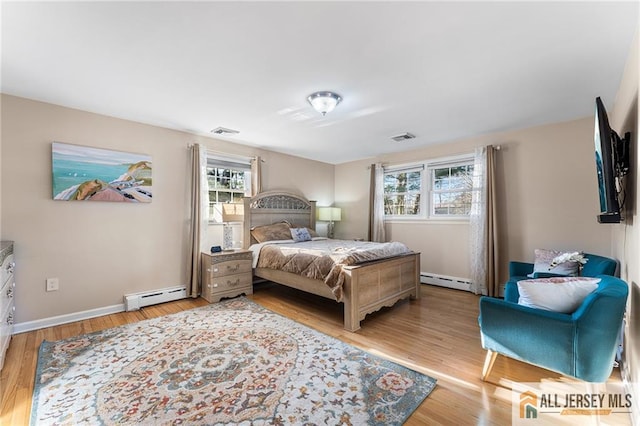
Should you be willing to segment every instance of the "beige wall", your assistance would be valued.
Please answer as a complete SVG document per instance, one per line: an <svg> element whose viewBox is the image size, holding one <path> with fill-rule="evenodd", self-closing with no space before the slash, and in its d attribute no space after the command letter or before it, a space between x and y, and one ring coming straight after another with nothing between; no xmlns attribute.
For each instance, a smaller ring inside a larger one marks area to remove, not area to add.
<svg viewBox="0 0 640 426"><path fill-rule="evenodd" d="M261 155L266 161L264 165L264 190L286 188L319 200L333 200L334 166L194 135L9 96L2 95L2 193L1 238L16 241L17 280L16 303L16 319L18 323L120 304L123 294L184 284L187 279L187 254L189 216L188 205L188 144L201 142L210 149L240 155ZM148 154L152 156L154 198L151 204L52 201L51 146L52 141ZM57 277L60 281L60 291L45 292L46 277Z"/></svg>
<svg viewBox="0 0 640 426"><path fill-rule="evenodd" d="M640 119L638 108L638 101L640 82L639 60L640 41L637 33L628 58L624 75L616 97L614 107L609 109L610 126L622 136L626 132L631 132L631 171L627 181L628 201L625 207L626 220L622 224L613 226L612 247L614 254L621 261L621 277L629 284L630 290L627 311L625 337L625 347L623 367L624 375L630 383L640 384L640 293L640 218L638 214L638 202L640 195L640 186L638 181L640 162L640 151L638 147L638 123ZM635 411L636 423L640 422L640 413ZM635 398L640 397L640 389L635 389Z"/></svg>
<svg viewBox="0 0 640 426"><path fill-rule="evenodd" d="M574 249L611 256L610 238L612 226L598 224L596 219L599 209L594 157L593 132L593 119L589 117L581 120L559 123L511 132L498 133L369 160L336 165L336 204L344 208L347 220L339 224L336 231L338 235L348 237L366 235L368 223L365 215L354 213L368 210L369 164L378 161L391 165L473 152L475 147L490 144L502 146L497 155L497 191L499 199L498 211L501 251L501 282L506 279L508 260L532 261L534 248ZM469 278L468 222L425 222L409 224L399 222L386 223L389 238L404 241L413 249L421 252L421 271L463 278Z"/></svg>

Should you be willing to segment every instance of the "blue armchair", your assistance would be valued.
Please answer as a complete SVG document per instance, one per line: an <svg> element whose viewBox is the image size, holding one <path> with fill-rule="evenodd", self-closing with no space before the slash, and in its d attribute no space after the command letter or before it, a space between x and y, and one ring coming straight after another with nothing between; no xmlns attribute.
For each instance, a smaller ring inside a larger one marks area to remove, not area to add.
<svg viewBox="0 0 640 426"><path fill-rule="evenodd" d="M487 297L481 297L479 322L483 349L488 350L481 378L486 381L497 355L500 354L544 368L590 382L603 382L607 380L612 371L619 333L626 305L628 290L627 284L618 278L607 275L597 275L601 279L596 290L587 296L577 310L570 314L566 314L537 309L517 304L517 289L505 296L505 300Z"/></svg>
<svg viewBox="0 0 640 426"><path fill-rule="evenodd" d="M519 297L517 287L517 282L521 280L532 279L528 275L533 273L534 269L534 264L525 262L511 261L509 264L509 279L505 285L504 295L506 300L513 300L517 303ZM584 253L584 256L588 259L582 270L582 276L594 277L600 274L614 276L617 268L617 261L613 259L593 254ZM551 273L536 272L532 278L545 278L559 275Z"/></svg>

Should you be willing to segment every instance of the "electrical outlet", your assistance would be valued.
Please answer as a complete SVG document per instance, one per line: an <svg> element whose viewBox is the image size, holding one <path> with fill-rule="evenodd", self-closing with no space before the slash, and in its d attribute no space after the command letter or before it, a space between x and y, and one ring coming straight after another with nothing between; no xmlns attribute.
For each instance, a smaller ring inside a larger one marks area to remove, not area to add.
<svg viewBox="0 0 640 426"><path fill-rule="evenodd" d="M46 290L47 292L60 290L59 289L59 279L57 278L47 278L46 281Z"/></svg>

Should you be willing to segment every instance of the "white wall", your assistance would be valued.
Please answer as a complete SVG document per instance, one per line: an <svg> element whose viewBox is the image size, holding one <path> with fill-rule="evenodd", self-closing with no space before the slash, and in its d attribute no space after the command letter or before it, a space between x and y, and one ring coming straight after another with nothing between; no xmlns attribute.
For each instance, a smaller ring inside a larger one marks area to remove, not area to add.
<svg viewBox="0 0 640 426"><path fill-rule="evenodd" d="M333 200L334 169L332 165L256 149L227 142L10 96L2 95L1 221L2 239L16 241L16 323L120 304L124 294L134 292L185 284L188 276L187 264L189 216L188 145L198 141L213 150L248 156L261 155L264 159L264 190L284 188L297 191L312 199ZM53 201L52 196L51 145L53 141L147 154L152 157L154 197L151 204ZM60 281L60 291L45 292L46 277L57 277Z"/></svg>

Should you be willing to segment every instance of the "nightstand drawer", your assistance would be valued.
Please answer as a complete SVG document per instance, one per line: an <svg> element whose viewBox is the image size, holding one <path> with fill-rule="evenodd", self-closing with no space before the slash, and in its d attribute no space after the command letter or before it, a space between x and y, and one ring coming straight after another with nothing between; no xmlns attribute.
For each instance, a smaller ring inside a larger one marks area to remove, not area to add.
<svg viewBox="0 0 640 426"><path fill-rule="evenodd" d="M233 274L250 273L252 272L252 264L251 260L238 259L234 260L219 262L215 262L208 267L209 271L213 277L221 277Z"/></svg>
<svg viewBox="0 0 640 426"><path fill-rule="evenodd" d="M230 275L222 277L213 277L211 280L211 293L225 292L229 290L245 287L252 287L252 274L248 273L238 274Z"/></svg>

